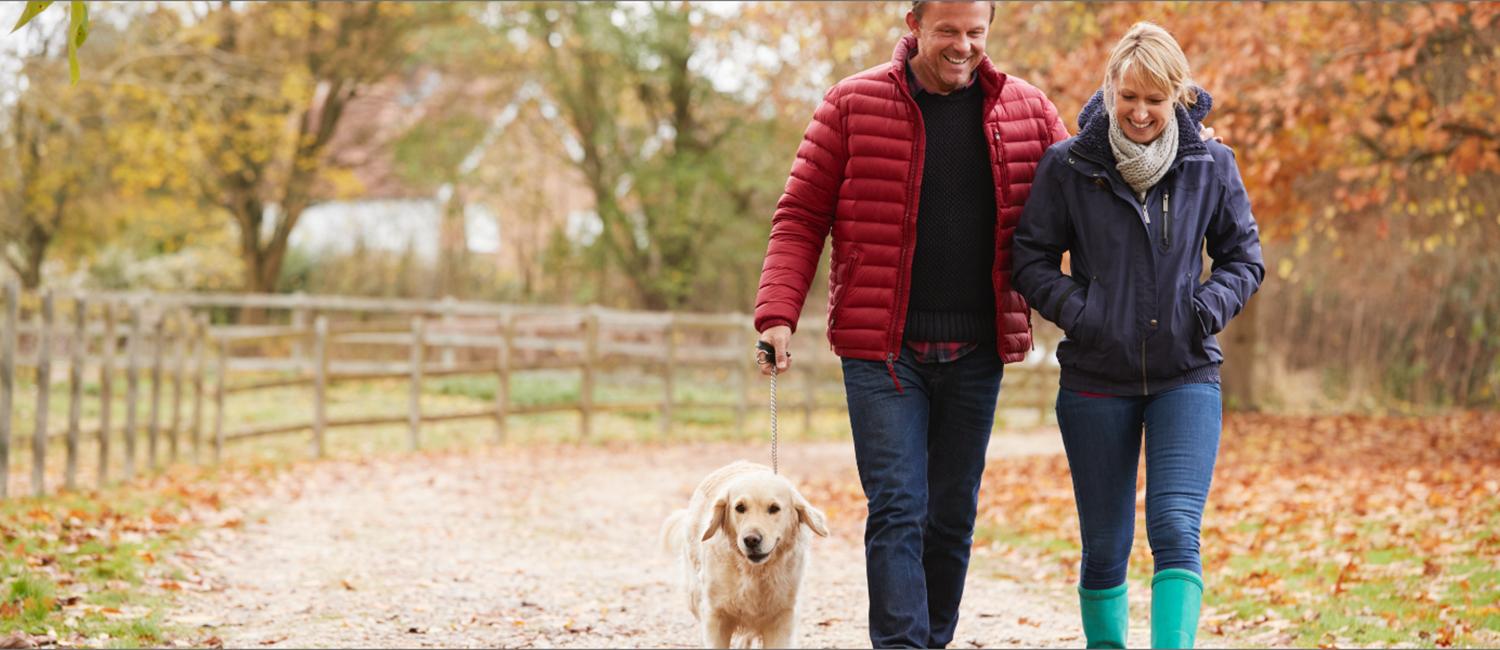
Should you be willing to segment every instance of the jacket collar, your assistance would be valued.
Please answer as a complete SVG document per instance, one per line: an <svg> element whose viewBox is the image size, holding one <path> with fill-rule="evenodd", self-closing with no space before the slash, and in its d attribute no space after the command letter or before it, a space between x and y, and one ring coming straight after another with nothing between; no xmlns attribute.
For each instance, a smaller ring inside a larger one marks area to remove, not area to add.
<svg viewBox="0 0 1500 650"><path fill-rule="evenodd" d="M917 51L917 41L915 36L908 34L898 41L893 52L891 64L891 76L902 90L910 96L912 92L907 82L907 62ZM981 59L974 72L986 98L997 98L1006 81L1006 75L997 69L986 54Z"/></svg>
<svg viewBox="0 0 1500 650"><path fill-rule="evenodd" d="M1078 119L1080 131L1072 147L1078 153L1102 163L1113 163L1115 159L1109 143L1109 118L1105 111L1102 90L1095 93L1080 112ZM1212 96L1205 90L1198 88L1198 100L1190 111L1179 105L1175 106L1179 134L1176 161L1180 161L1191 155L1207 153L1207 147L1197 134L1202 121L1209 113L1213 105Z"/></svg>

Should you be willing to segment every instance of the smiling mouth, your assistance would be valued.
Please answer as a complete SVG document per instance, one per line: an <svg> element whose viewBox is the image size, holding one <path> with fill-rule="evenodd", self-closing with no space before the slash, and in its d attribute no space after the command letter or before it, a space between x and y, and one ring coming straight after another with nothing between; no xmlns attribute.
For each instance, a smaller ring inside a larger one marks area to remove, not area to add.
<svg viewBox="0 0 1500 650"><path fill-rule="evenodd" d="M1141 130L1146 130L1150 128L1155 122L1148 122L1143 124L1130 120L1127 122L1134 128Z"/></svg>
<svg viewBox="0 0 1500 650"><path fill-rule="evenodd" d="M747 553L746 556L751 562L757 564L763 562L769 557L770 553L761 553L757 554L753 553Z"/></svg>
<svg viewBox="0 0 1500 650"><path fill-rule="evenodd" d="M972 60L973 56L968 57L963 59L957 59L950 57L946 55L942 55L942 58L947 62L951 64L958 65L962 65L966 64Z"/></svg>

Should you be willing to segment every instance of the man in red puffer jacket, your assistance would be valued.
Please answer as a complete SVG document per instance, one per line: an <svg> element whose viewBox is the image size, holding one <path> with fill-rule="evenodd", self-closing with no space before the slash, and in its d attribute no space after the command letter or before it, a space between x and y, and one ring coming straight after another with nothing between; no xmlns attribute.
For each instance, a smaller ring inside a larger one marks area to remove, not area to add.
<svg viewBox="0 0 1500 650"><path fill-rule="evenodd" d="M1035 167L1048 146L1069 137L1052 103L1035 87L998 71L983 52L995 9L990 2L915 2L905 21L912 32L897 45L891 62L844 79L829 90L807 129L775 214L757 296L754 325L775 349L778 372L789 370L789 344L826 239L833 233L828 339L842 361L858 468L869 507L865 538L870 606L870 637L875 647L944 647L953 637L969 557L979 486L1004 364L1022 360L1031 349L1030 308L1011 285L1011 240L1029 191Z"/></svg>

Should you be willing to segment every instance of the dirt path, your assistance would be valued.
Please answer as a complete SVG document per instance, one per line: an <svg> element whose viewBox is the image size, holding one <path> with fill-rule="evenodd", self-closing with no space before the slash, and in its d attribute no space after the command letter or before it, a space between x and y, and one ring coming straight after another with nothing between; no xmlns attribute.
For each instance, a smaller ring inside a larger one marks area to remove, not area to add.
<svg viewBox="0 0 1500 650"><path fill-rule="evenodd" d="M203 578L204 591L184 595L170 620L199 629L193 641L217 635L226 646L491 647L690 647L701 643L684 595L673 582L673 562L657 548L657 532L665 515L684 505L699 477L728 461L765 456L763 447L738 444L699 444L678 446L496 448L467 454L406 456L372 461L312 463L262 498L239 506L249 514L243 527L208 531L182 555ZM988 575L1030 575L1028 568L996 566L997 557L976 558L994 571L972 571L954 647L1064 646L1080 644L1072 591L1052 585L1026 585ZM804 590L801 643L809 647L868 647L862 537L858 517L848 517L829 539L816 539ZM796 481L854 478L852 447L846 442L791 445L783 448L783 471ZM1058 452L1054 434L996 437L990 455Z"/></svg>

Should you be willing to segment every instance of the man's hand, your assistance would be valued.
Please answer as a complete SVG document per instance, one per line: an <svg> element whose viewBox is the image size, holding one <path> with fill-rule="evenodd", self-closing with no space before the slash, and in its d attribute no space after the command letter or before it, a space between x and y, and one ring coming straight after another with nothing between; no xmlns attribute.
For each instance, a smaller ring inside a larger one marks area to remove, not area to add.
<svg viewBox="0 0 1500 650"><path fill-rule="evenodd" d="M789 347L792 334L791 327L781 325L767 328L760 336L759 340L771 344L776 351L775 363L778 374L785 374L790 369L790 360ZM771 368L769 364L761 363L759 367L762 375L771 375Z"/></svg>
<svg viewBox="0 0 1500 650"><path fill-rule="evenodd" d="M1215 130L1211 127L1200 125L1199 135L1201 140L1205 142L1212 140L1220 143L1224 143L1224 137L1216 137Z"/></svg>

